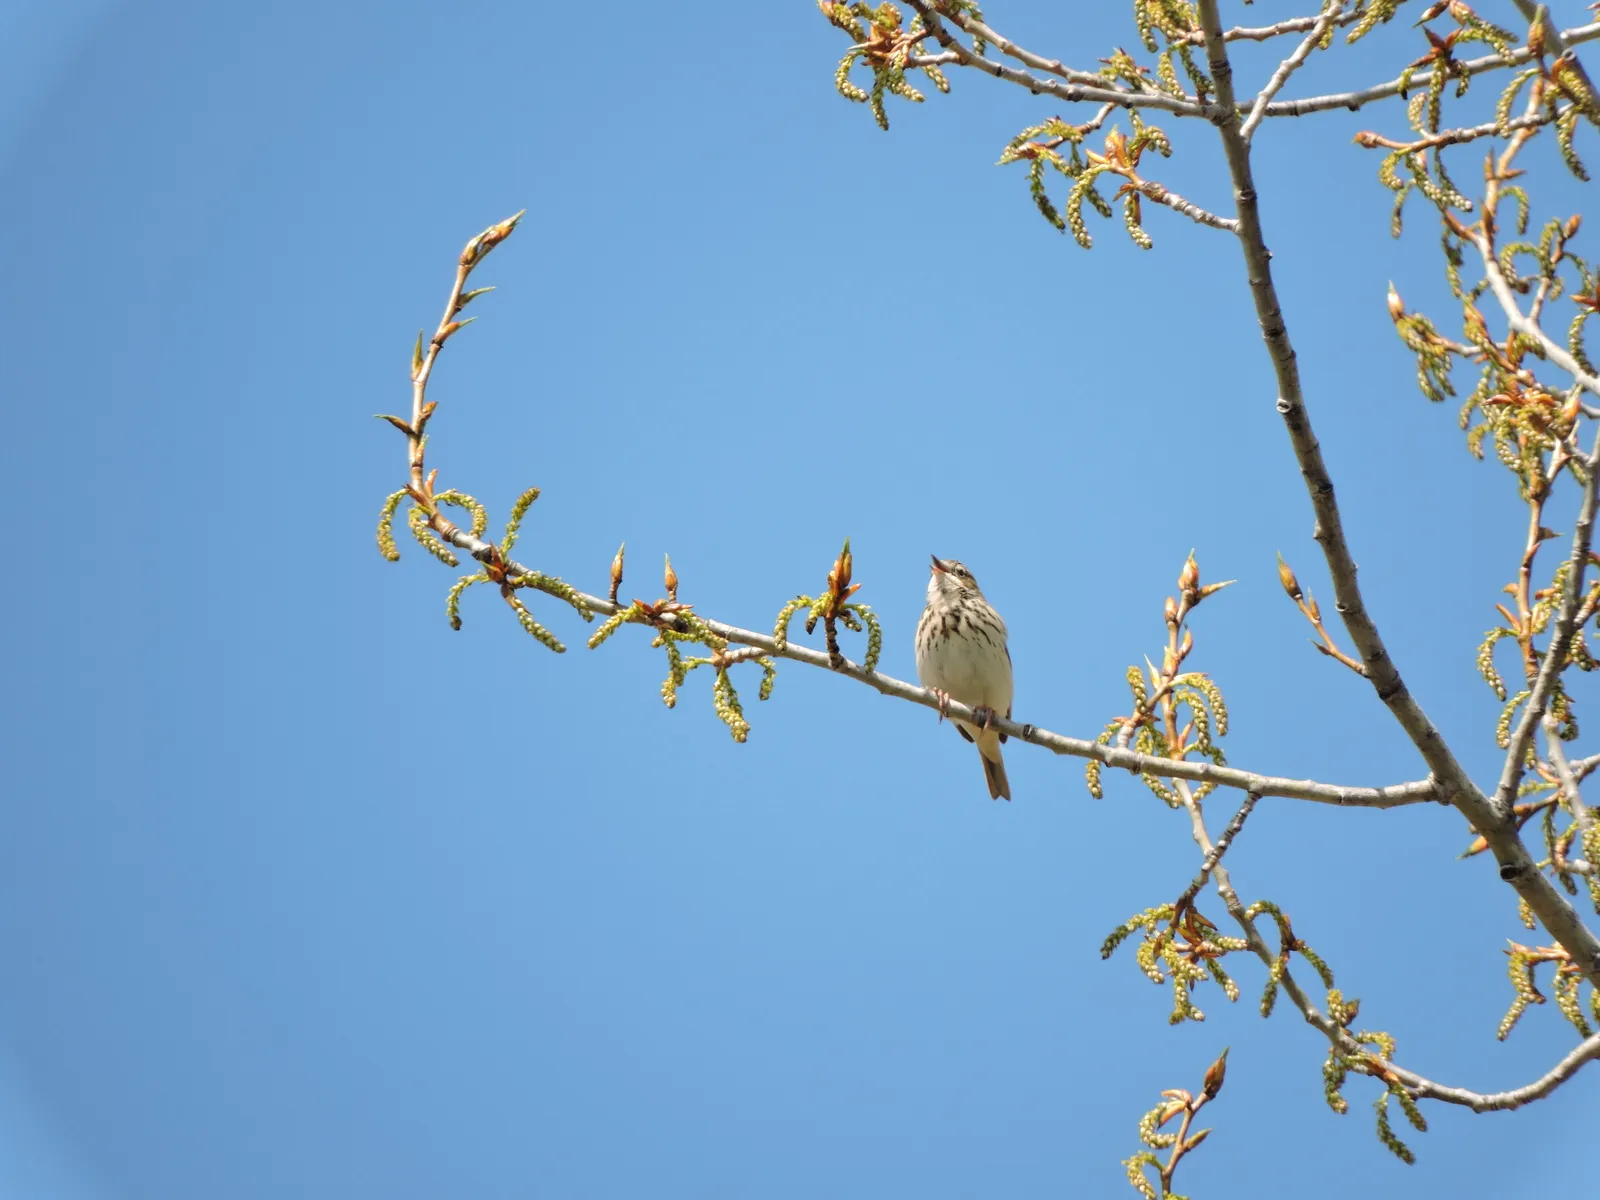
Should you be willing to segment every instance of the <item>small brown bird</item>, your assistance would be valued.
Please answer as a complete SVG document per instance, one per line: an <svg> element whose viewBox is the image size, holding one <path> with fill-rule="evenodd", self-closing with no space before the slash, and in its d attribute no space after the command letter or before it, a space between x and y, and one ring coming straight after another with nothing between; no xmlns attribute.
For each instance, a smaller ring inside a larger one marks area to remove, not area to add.
<svg viewBox="0 0 1600 1200"><path fill-rule="evenodd" d="M958 731L968 741L977 743L991 799L1011 798L1000 745L1007 739L989 726L996 712L1010 719L1013 696L1013 677L1005 623L981 592L973 574L961 562L932 556L931 575L927 590L927 604L917 626L915 650L919 682L937 694L945 706L953 699L974 708L979 723L955 722Z"/></svg>

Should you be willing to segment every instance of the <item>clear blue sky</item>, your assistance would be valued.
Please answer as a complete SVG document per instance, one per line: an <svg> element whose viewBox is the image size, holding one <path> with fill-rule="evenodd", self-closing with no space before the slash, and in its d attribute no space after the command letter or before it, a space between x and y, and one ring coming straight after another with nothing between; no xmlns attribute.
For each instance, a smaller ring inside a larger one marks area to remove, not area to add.
<svg viewBox="0 0 1600 1200"><path fill-rule="evenodd" d="M992 165L1009 136L1057 108L976 76L917 108L894 102L890 135L832 91L843 37L800 0L722 10L651 6L114 4L56 0L3 15L0 372L13 523L1 628L10 687L0 848L0 1191L34 1200L332 1197L1018 1197L1121 1194L1140 1113L1232 1044L1229 1083L1180 1185L1198 1197L1539 1193L1600 1107L1600 1071L1527 1113L1479 1118L1435 1106L1408 1170L1373 1138L1370 1081L1354 1081L1343 1120L1321 1100L1322 1041L1289 1011L1256 1016L1260 971L1241 963L1242 1003L1203 993L1207 1023L1168 1028L1169 994L1096 950L1111 926L1180 892L1197 865L1185 822L1124 775L1090 801L1079 763L1012 748L1013 805L988 802L974 753L928 712L795 666L783 670L746 746L732 745L698 676L673 712L659 704L660 656L633 630L591 655L572 613L535 601L573 651L556 658L524 636L491 593L468 594L461 634L443 619L450 573L412 547L391 567L371 546L378 502L404 480L401 440L370 414L405 409L411 339L436 317L464 239L522 207L529 217L480 277L497 286L438 370L431 462L502 515L522 487L544 488L518 552L593 591L626 538L630 593L655 596L663 550L703 612L763 629L792 594L818 586L843 536L887 632L883 669L907 677L930 551L969 562L1011 625L1019 718L1088 737L1127 705L1124 668L1160 651L1162 601L1191 545L1208 579L1239 578L1197 616L1198 656L1232 703L1231 760L1254 769L1376 785L1423 773L1365 685L1314 653L1273 572L1279 549L1328 597L1232 240L1155 211L1148 255L1105 222L1089 255L1037 218L1020 171ZM1394 106L1262 130L1259 175L1286 308L1371 602L1410 684L1485 780L1496 705L1472 665L1524 524L1507 473L1467 457L1450 407L1427 405L1382 307L1391 277L1413 305L1442 291L1424 214L1397 252L1374 159L1349 143L1358 127L1403 128ZM1265 800L1231 859L1243 893L1279 901L1413 1068L1452 1084L1505 1088L1542 1072L1573 1039L1550 1005L1497 1045L1516 906L1449 810L1343 813ZM1124 8L1010 2L990 16L1020 39L1083 64L1135 39ZM1314 64L1294 92L1382 80L1425 48L1401 21L1357 52ZM1203 205L1227 206L1212 130L1169 125L1178 153L1161 177Z"/></svg>

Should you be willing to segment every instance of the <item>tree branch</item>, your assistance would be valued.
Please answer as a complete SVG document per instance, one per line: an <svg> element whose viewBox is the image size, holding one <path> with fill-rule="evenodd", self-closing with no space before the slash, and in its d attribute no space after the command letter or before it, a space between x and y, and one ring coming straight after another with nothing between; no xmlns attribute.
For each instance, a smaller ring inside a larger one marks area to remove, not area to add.
<svg viewBox="0 0 1600 1200"><path fill-rule="evenodd" d="M1406 92L1425 91L1431 83L1433 72L1415 74L1408 81L1403 77L1359 91L1269 103L1264 110L1265 117L1291 117L1340 108L1355 111L1367 104ZM1530 61L1536 56L1524 45L1503 58L1498 53L1458 64L1460 72L1470 76L1498 68L1520 65ZM1587 42L1600 36L1600 21L1564 31L1558 36L1568 43Z"/></svg>
<svg viewBox="0 0 1600 1200"><path fill-rule="evenodd" d="M1480 1093L1436 1083L1390 1063L1384 1062L1416 1098L1426 1098L1467 1107L1476 1113L1514 1110L1546 1096L1571 1077L1587 1063L1600 1058L1600 1034L1595 1034L1579 1043L1549 1071L1538 1079L1519 1088L1497 1093Z"/></svg>
<svg viewBox="0 0 1600 1200"><path fill-rule="evenodd" d="M1428 766L1444 797L1484 836L1499 865L1501 878L1511 884L1590 981L1600 985L1600 942L1535 864L1513 825L1475 784L1401 678L1365 606L1357 581L1357 568L1346 539L1331 480L1307 414L1296 360L1273 282L1270 257L1263 235L1248 145L1241 136L1229 58L1222 36L1217 0L1198 0L1209 66L1218 91L1216 120L1234 187L1240 225L1239 237L1262 336L1273 363L1279 390L1277 403L1309 493L1316 521L1314 535L1322 548L1335 589L1336 605L1380 700L1389 708Z"/></svg>
<svg viewBox="0 0 1600 1200"><path fill-rule="evenodd" d="M1097 87L1104 87L1107 82L1100 74L1067 67L1059 60L1049 59L1029 51L1013 42L968 12L949 10L943 14L969 34L983 39L1007 56L1015 59L1027 67L1056 75L1071 82ZM907 0L922 16L925 28L931 28L929 9L933 6L914 0Z"/></svg>
<svg viewBox="0 0 1600 1200"><path fill-rule="evenodd" d="M1110 103L1122 108L1153 108L1171 112L1179 116L1210 117L1210 106L1157 91L1134 92L1109 85L1107 81L1096 75L1094 85L1048 79L980 57L950 34L943 24L940 13L926 0L906 0L922 16L925 26L943 48L955 57L928 56L934 62L954 62L962 66L972 68L1025 88L1034 94L1048 94L1068 102L1091 102ZM924 65L924 58L914 57L907 62L910 67Z"/></svg>
<svg viewBox="0 0 1600 1200"><path fill-rule="evenodd" d="M1311 500L1316 522L1313 536L1321 545L1335 589L1336 607L1381 700L1390 708L1437 778L1450 793L1481 794L1402 681L1365 606L1357 581L1357 568L1345 537L1333 485L1307 413L1296 358L1273 282L1270 253L1264 241L1248 145L1243 138L1234 100L1231 64L1222 41L1216 0L1199 0L1202 25L1214 35L1207 40L1208 63L1218 88L1219 131L1233 184L1238 211L1239 237L1262 337L1273 364L1279 392L1276 408L1286 427Z"/></svg>
<svg viewBox="0 0 1600 1200"><path fill-rule="evenodd" d="M1484 262L1486 279L1512 330L1536 341L1549 361L1572 376L1576 383L1591 394L1600 396L1600 380L1586 371L1566 347L1549 337L1538 323L1523 313L1508 282L1500 271L1491 240L1475 226L1465 234L1479 251Z"/></svg>
<svg viewBox="0 0 1600 1200"><path fill-rule="evenodd" d="M1510 738L1506 761L1495 793L1495 803L1503 814L1509 814L1522 778L1526 758L1535 733L1546 712L1557 680L1565 668L1583 597L1583 582L1588 565L1600 482L1600 431L1590 453L1583 460L1586 477L1569 560L1570 567L1561 603L1545 655L1521 717ZM1541 325L1524 314L1499 266L1488 233L1475 228L1466 232L1480 253L1489 285L1512 330L1538 342L1548 360L1569 373L1580 386L1600 396L1600 381L1588 374L1570 353L1546 334Z"/></svg>
<svg viewBox="0 0 1600 1200"><path fill-rule="evenodd" d="M1293 53L1281 63L1254 101L1249 115L1241 128L1240 135L1246 143L1250 142L1255 131L1262 121L1268 104L1283 88L1292 74L1301 66L1320 42L1344 6L1345 0L1325 0L1324 10L1314 22L1310 31Z"/></svg>
<svg viewBox="0 0 1600 1200"><path fill-rule="evenodd" d="M1374 1053L1312 1002L1286 965L1280 968L1280 986L1307 1022L1323 1034L1338 1052L1360 1062L1363 1074L1397 1079L1414 1096L1470 1108L1474 1112L1514 1110L1548 1095L1590 1061L1600 1058L1600 1033L1583 1040L1544 1075L1523 1087L1499 1093L1481 1093L1440 1084ZM1249 814L1249 800L1236 815L1222 838L1213 844L1206 829L1202 811L1186 784L1177 784L1181 799L1190 815L1194 840L1205 856L1204 870L1208 865L1218 893L1254 953L1270 970L1278 958L1249 917L1220 859L1230 837Z"/></svg>
<svg viewBox="0 0 1600 1200"><path fill-rule="evenodd" d="M996 716L991 726L1004 734L1065 756L1096 760L1110 767L1238 789L1261 796L1277 796L1353 808L1391 808L1441 799L1438 790L1430 779L1383 787L1352 787L1263 775L1201 761L1176 761L1075 738ZM755 647L765 654L821 668L865 684L882 693L940 712L942 700L929 690L866 668L846 658L834 666L827 653L789 642L780 645L771 635L699 617L704 626L729 642ZM492 544L453 524L439 535L480 561L491 562L496 552ZM545 580L539 573L510 559L502 559L507 576L530 578L528 586L570 600L563 584ZM610 616L629 607L621 602L576 591L575 596L596 613ZM972 708L950 700L943 705L950 719L977 722ZM661 618L670 627L680 627L675 617Z"/></svg>
<svg viewBox="0 0 1600 1200"><path fill-rule="evenodd" d="M1137 189L1141 195L1166 206L1202 225L1236 234L1239 226L1235 219L1220 217L1167 190L1163 185L1150 181L1141 181Z"/></svg>
<svg viewBox="0 0 1600 1200"><path fill-rule="evenodd" d="M1290 18L1265 27L1236 27L1223 33L1224 43L1242 40L1264 41L1291 33L1308 31L1323 18L1319 17ZM1353 23L1363 15L1360 11L1352 11L1341 15L1334 19L1334 23L1338 28ZM1204 29L1197 29L1182 39L1193 45L1203 45L1205 41Z"/></svg>
<svg viewBox="0 0 1600 1200"><path fill-rule="evenodd" d="M1541 665L1520 719L1510 736L1507 757L1495 796L1496 806L1509 815L1523 775L1525 761L1538 725L1544 718L1557 681L1567 666L1578 611L1582 603L1584 578L1588 564L1600 484L1600 433L1597 433L1594 449L1583 459L1586 475L1582 502L1574 531L1569 570L1561 603Z"/></svg>
<svg viewBox="0 0 1600 1200"><path fill-rule="evenodd" d="M1413 152L1463 143L1489 136L1498 136L1511 132L1542 127L1551 123L1553 119L1548 113L1542 110L1525 114L1502 124L1490 121L1476 126L1444 130L1423 136L1413 141L1400 141L1372 132L1358 133L1356 143L1367 148L1380 147ZM1468 347L1465 353L1477 353L1476 348Z"/></svg>
<svg viewBox="0 0 1600 1200"><path fill-rule="evenodd" d="M1543 718L1550 762L1557 776L1562 793L1566 797L1576 831L1580 836L1586 833L1595 816L1583 800L1578 779L1566 757L1559 735L1559 723L1548 714ZM1600 875L1600 862L1564 860L1559 843L1552 857L1557 869L1576 874Z"/></svg>

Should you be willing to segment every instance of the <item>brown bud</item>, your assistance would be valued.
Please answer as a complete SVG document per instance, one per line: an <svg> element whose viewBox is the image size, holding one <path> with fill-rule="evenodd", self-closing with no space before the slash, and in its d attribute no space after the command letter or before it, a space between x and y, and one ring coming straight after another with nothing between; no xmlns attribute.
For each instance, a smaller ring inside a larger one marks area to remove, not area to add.
<svg viewBox="0 0 1600 1200"><path fill-rule="evenodd" d="M1180 660L1186 657L1192 650L1193 642L1191 630L1185 629L1182 640L1179 647L1178 656Z"/></svg>
<svg viewBox="0 0 1600 1200"><path fill-rule="evenodd" d="M679 583L678 577L670 561L670 555L665 555L664 581L669 601L676 602Z"/></svg>
<svg viewBox="0 0 1600 1200"><path fill-rule="evenodd" d="M1213 1130L1209 1127L1197 1132L1185 1141L1182 1148L1186 1152L1191 1151L1200 1145Z"/></svg>
<svg viewBox="0 0 1600 1200"><path fill-rule="evenodd" d="M1218 1059L1208 1068L1204 1076L1203 1091L1205 1096L1209 1099L1213 1099L1219 1094L1225 1080L1226 1064L1229 1048L1225 1047Z"/></svg>
<svg viewBox="0 0 1600 1200"><path fill-rule="evenodd" d="M1278 557L1278 571L1280 582L1286 593L1290 598L1298 603L1302 598L1302 592L1295 575L1280 553Z"/></svg>
<svg viewBox="0 0 1600 1200"><path fill-rule="evenodd" d="M1405 312L1401 298L1391 282L1388 289L1387 298L1387 307L1392 320L1397 321L1404 316Z"/></svg>
<svg viewBox="0 0 1600 1200"><path fill-rule="evenodd" d="M1563 406L1560 413L1560 420L1569 427L1576 423L1581 407L1581 391L1575 388Z"/></svg>
<svg viewBox="0 0 1600 1200"><path fill-rule="evenodd" d="M610 577L609 598L612 603L616 603L620 587L623 580L625 541L620 546L610 566Z"/></svg>
<svg viewBox="0 0 1600 1200"><path fill-rule="evenodd" d="M1562 228L1562 236L1564 240L1569 240L1575 236L1579 229L1581 224L1581 216L1578 214L1574 214L1567 221Z"/></svg>
<svg viewBox="0 0 1600 1200"><path fill-rule="evenodd" d="M849 588L853 569L853 558L848 537L840 554L831 568L828 577L829 590L836 595L842 594Z"/></svg>
<svg viewBox="0 0 1600 1200"><path fill-rule="evenodd" d="M1313 597L1307 603L1306 607L1311 620L1316 623L1321 623L1320 607Z"/></svg>
<svg viewBox="0 0 1600 1200"><path fill-rule="evenodd" d="M1170 596L1166 598L1164 611L1165 621L1170 626L1176 626L1178 617L1178 610L1175 600Z"/></svg>
<svg viewBox="0 0 1600 1200"><path fill-rule="evenodd" d="M1178 580L1178 588L1185 593L1194 591L1198 587L1200 576L1198 566L1193 551L1191 551L1180 573Z"/></svg>

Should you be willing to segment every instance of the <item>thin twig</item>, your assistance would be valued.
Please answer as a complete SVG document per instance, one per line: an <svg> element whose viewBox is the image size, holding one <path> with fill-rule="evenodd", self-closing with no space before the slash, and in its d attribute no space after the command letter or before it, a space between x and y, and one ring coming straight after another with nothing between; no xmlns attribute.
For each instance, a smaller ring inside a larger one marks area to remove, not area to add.
<svg viewBox="0 0 1600 1200"><path fill-rule="evenodd" d="M1310 31L1291 55L1281 63L1254 101L1249 115L1241 128L1240 135L1248 143L1263 119L1267 105L1282 89L1294 73L1317 47L1344 6L1345 0L1325 0L1324 10L1316 20Z"/></svg>
<svg viewBox="0 0 1600 1200"><path fill-rule="evenodd" d="M1573 828L1580 834L1585 833L1594 818L1592 812L1582 799L1579 783L1567 758L1559 734L1559 722L1548 713L1544 719L1548 758L1556 774L1573 819ZM1600 863L1562 861L1562 854L1553 855L1557 868L1571 873L1590 875L1600 874Z"/></svg>
<svg viewBox="0 0 1600 1200"><path fill-rule="evenodd" d="M1519 788L1534 733L1545 716L1558 679L1567 668L1572 639L1577 627L1576 619L1584 598L1583 580L1588 566L1600 483L1600 432L1597 432L1594 449L1583 459L1586 477L1580 509L1574 529L1569 571L1560 605L1543 659L1520 718L1509 738L1507 756L1495 794L1495 803L1502 813L1509 814Z"/></svg>
<svg viewBox="0 0 1600 1200"><path fill-rule="evenodd" d="M1399 141L1373 132L1364 132L1357 135L1355 141L1366 148L1380 147L1411 152L1469 142L1487 136L1498 136L1510 132L1537 128L1550 124L1554 119L1547 111L1541 110L1518 117L1503 124L1491 121L1475 126L1441 131L1410 142ZM1476 353L1476 347L1465 347L1467 353Z"/></svg>
<svg viewBox="0 0 1600 1200"><path fill-rule="evenodd" d="M1411 92L1426 91L1431 84L1433 71L1414 74L1409 80L1399 77L1392 81L1359 91L1268 103L1263 114L1270 118L1299 116L1321 111L1342 108L1354 111L1372 102ZM1499 53L1459 63L1454 74L1475 75L1498 68L1520 65L1534 59L1533 53L1524 45L1503 58ZM1559 35L1567 43L1587 42L1600 36L1600 21L1564 31Z"/></svg>
<svg viewBox="0 0 1600 1200"><path fill-rule="evenodd" d="M1230 42L1242 40L1263 41L1292 33L1308 31L1323 18L1318 16L1290 18L1268 26L1260 27L1236 27L1223 33L1223 41ZM1363 15L1359 10L1342 14L1333 22L1338 28L1353 23ZM1205 42L1204 30L1197 29L1179 40L1198 46Z"/></svg>
<svg viewBox="0 0 1600 1200"><path fill-rule="evenodd" d="M1056 75L1070 82L1098 87L1106 86L1107 80L1097 73L1068 67L1059 61L1036 54L1016 44L970 13L957 10L946 10L942 14L969 34L983 39L1003 54L1020 62L1026 67ZM916 0L910 0L913 8L922 13L925 25L930 26L927 8Z"/></svg>
<svg viewBox="0 0 1600 1200"><path fill-rule="evenodd" d="M1200 870L1174 905L1174 912L1182 912L1196 897L1207 881L1258 802L1259 795L1247 792L1244 800L1229 823L1209 850L1204 851L1204 856ZM1191 819L1197 818L1198 808L1191 810ZM1202 831L1204 817L1200 818Z"/></svg>
<svg viewBox="0 0 1600 1200"><path fill-rule="evenodd" d="M1538 342L1548 360L1573 377L1574 381L1591 394L1600 396L1600 379L1586 371L1565 346L1551 338L1538 323L1530 320L1522 311L1508 282L1500 270L1491 241L1482 231L1475 227L1466 231L1468 238L1479 251L1484 262L1486 279L1511 329Z"/></svg>
<svg viewBox="0 0 1600 1200"><path fill-rule="evenodd" d="M1236 219L1220 217L1198 206L1152 181L1141 181L1137 189L1140 193L1151 200L1169 207L1202 225L1228 232L1237 233L1238 223Z"/></svg>
<svg viewBox="0 0 1600 1200"><path fill-rule="evenodd" d="M957 39L944 26L940 15L927 0L906 0L923 17L926 27L945 50L953 54L958 65L975 69L1027 89L1034 94L1047 94L1068 102L1089 102L1108 103L1124 108L1153 108L1171 112L1179 116L1210 117L1212 107L1158 91L1134 92L1114 87L1098 76L1096 85L1056 81L980 57ZM912 66L922 65L922 58L915 58L907 63Z"/></svg>

